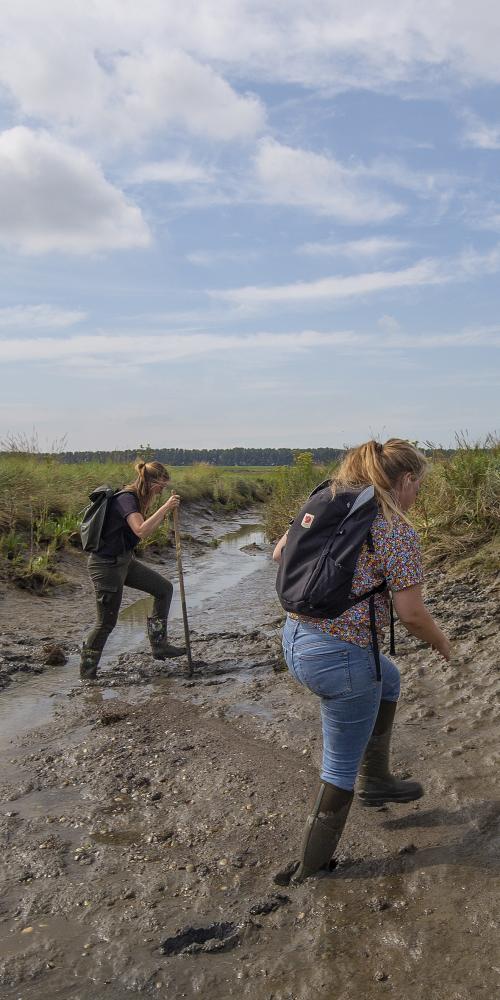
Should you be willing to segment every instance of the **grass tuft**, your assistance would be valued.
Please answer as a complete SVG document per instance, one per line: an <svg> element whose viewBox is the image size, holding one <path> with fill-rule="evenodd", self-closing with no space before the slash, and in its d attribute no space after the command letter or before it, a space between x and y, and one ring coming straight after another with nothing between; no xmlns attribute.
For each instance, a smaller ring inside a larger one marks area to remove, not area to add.
<svg viewBox="0 0 500 1000"><path fill-rule="evenodd" d="M287 530L290 520L293 519L311 491L323 480L331 474L323 467L314 464L312 454L307 452L297 454L293 466L282 468L276 471L272 491L266 503L265 526L267 537L271 540L276 540Z"/></svg>
<svg viewBox="0 0 500 1000"><path fill-rule="evenodd" d="M430 469L411 514L411 518L420 534L428 558L431 562L456 561L475 556L477 564L480 550L485 549L486 564L491 563L486 551L496 544L500 528L500 442L491 436L483 443L470 444L462 436L457 442L457 451L449 458L436 449L430 456Z"/></svg>

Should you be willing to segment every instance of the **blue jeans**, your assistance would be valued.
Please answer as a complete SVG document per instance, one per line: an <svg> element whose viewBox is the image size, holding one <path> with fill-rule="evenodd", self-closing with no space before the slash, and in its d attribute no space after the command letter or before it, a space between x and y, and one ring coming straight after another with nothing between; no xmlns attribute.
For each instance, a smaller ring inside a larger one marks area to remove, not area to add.
<svg viewBox="0 0 500 1000"><path fill-rule="evenodd" d="M381 680L377 681L374 654L371 646L363 647L336 638L312 626L287 617L282 640L284 654L289 670L296 680L320 697L323 738L323 757L321 779L345 790L352 790L363 755L373 729L381 700L397 702L400 691L400 674L394 663L380 653Z"/></svg>

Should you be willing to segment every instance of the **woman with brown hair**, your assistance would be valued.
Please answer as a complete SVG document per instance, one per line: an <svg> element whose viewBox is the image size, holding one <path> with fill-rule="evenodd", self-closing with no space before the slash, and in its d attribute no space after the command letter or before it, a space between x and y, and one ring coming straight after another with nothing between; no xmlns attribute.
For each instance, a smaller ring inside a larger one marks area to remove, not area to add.
<svg viewBox="0 0 500 1000"><path fill-rule="evenodd" d="M378 651L378 638L382 639L389 620L389 590L397 616L411 634L425 641L449 661L450 642L426 608L422 597L423 570L418 536L405 515L417 496L427 466L425 456L407 441L393 438L382 444L372 440L348 452L331 482L332 498L339 498L345 493L346 509L354 509L358 497L371 486L376 500L375 516L368 535L359 552L351 587L352 602L366 594L338 617L317 619L288 613L283 635L283 651L293 677L320 697L323 735L323 759L320 788L306 826L300 863L283 874L283 880L299 881L328 866L342 834L352 802L356 777L360 799L367 805L410 801L424 794L419 782L398 780L390 771L390 742L400 689L400 675L395 663ZM281 538L274 551L274 560L280 561L288 533Z"/></svg>
<svg viewBox="0 0 500 1000"><path fill-rule="evenodd" d="M138 543L152 534L168 513L179 506L180 497L174 493L148 518L147 511L154 498L160 495L169 483L169 472L159 461L146 462L140 461L135 467L137 478L113 496L108 507L98 550L89 555L88 570L96 592L97 620L82 649L80 668L80 675L83 680L96 679L98 666L106 640L116 624L121 603L124 584L154 596L153 614L147 621L147 630L154 658L161 660L182 655L186 649L174 646L167 640L167 622L173 591L172 584L153 569L135 558L134 550Z"/></svg>

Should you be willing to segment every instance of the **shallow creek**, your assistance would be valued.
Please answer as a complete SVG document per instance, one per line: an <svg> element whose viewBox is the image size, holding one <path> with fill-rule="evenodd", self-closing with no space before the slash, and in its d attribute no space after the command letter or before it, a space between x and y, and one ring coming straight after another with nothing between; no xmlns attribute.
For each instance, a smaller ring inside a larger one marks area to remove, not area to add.
<svg viewBox="0 0 500 1000"><path fill-rule="evenodd" d="M228 611L224 595L263 570L270 561L262 527L242 514L235 518L235 527L220 537L216 548L208 548L200 555L185 554L183 561L189 620L194 632L201 622L216 616L218 628L228 627L223 612ZM0 757L8 754L9 744L18 737L51 721L56 705L69 696L77 683L79 655L74 653L64 666L53 667L41 674L21 676L0 695ZM99 669L104 679L110 663L118 654L135 651L145 644L145 624L152 605L152 599L147 597L134 601L121 611L118 624L107 643ZM174 586L174 595L170 616L173 631L180 639L182 634L182 615L175 571L172 575ZM139 700L151 693L151 686L128 692L128 700ZM116 697L116 690L112 687L101 686L101 692L104 699ZM241 619L248 629L252 608L247 608ZM241 549L248 546L252 546L251 554ZM164 572L163 566L158 566L159 571Z"/></svg>

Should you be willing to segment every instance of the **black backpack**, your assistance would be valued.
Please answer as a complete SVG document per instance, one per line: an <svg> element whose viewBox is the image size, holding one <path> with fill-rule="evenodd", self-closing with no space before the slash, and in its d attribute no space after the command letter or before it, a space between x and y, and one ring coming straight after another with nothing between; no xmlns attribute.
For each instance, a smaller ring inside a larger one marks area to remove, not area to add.
<svg viewBox="0 0 500 1000"><path fill-rule="evenodd" d="M124 491L118 490L106 485L102 485L93 490L89 497L91 503L84 509L80 526L80 532L83 550L91 552L96 552L99 548L104 524L110 501L117 494Z"/></svg>
<svg viewBox="0 0 500 1000"><path fill-rule="evenodd" d="M276 588L280 602L285 611L313 618L336 618L363 600L369 599L371 634L378 676L380 672L378 645L375 623L374 596L387 588L386 581L359 596L352 593L352 581L360 551L365 541L373 551L371 528L379 510L372 485L356 492L348 491L332 493L330 480L320 484L312 493L291 524L285 545L282 551L277 575Z"/></svg>

